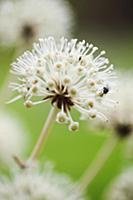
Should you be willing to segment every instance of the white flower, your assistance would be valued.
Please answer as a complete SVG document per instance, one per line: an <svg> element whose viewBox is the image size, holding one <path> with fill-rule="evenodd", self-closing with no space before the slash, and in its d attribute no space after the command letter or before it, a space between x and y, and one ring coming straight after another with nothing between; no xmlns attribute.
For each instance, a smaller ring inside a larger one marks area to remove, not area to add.
<svg viewBox="0 0 133 200"><path fill-rule="evenodd" d="M0 115L0 160L5 163L9 165L9 163L12 164L14 163L13 158L14 155L22 155L25 151L27 142L26 141L26 135L27 131L26 130L23 126L21 122L17 119L16 115L13 114L3 110L1 110Z"/></svg>
<svg viewBox="0 0 133 200"><path fill-rule="evenodd" d="M5 0L0 2L0 41L6 44L12 45L17 44L21 42L25 42L26 43L34 41L40 37L46 37L50 35L52 35L56 37L65 36L69 36L70 33L72 28L73 22L73 14L70 6L68 2L61 0L13 0Z"/></svg>
<svg viewBox="0 0 133 200"><path fill-rule="evenodd" d="M112 185L108 194L108 198L106 199L111 200L132 200L133 198L133 169L129 169L117 178Z"/></svg>
<svg viewBox="0 0 133 200"><path fill-rule="evenodd" d="M116 95L115 98L117 98L118 104L116 107L116 110L114 114L112 112L112 119L113 123L115 126L116 130L124 136L128 136L133 130L133 98L132 100L133 94L133 89L132 91L133 85L133 71L127 72L124 71L120 73L119 78L118 87L119 87Z"/></svg>
<svg viewBox="0 0 133 200"><path fill-rule="evenodd" d="M133 73L132 71L128 72L123 71L119 76L118 90L115 96L118 102L118 104L115 109L115 113L111 112L112 122L114 127L116 131L121 137L125 137L130 135L132 133L133 129L133 99L132 101L133 93L133 89L132 91L133 85Z"/></svg>
<svg viewBox="0 0 133 200"><path fill-rule="evenodd" d="M120 73L119 71L118 75L119 79L118 80L118 88L114 94L112 95L112 99L116 99L118 102L114 109L111 109L107 112L109 112L109 117L111 124L111 126L119 136L123 138L128 136L132 133L133 129L133 100L132 102L133 92L132 88L133 86L133 82L132 77L133 79L133 73L132 71L128 72L123 71Z"/></svg>
<svg viewBox="0 0 133 200"><path fill-rule="evenodd" d="M45 167L44 171L40 174L39 169L26 169L22 172L14 175L13 179L9 181L5 180L1 181L0 186L0 196L2 200L83 200L85 199L78 189L77 188L77 184L72 182L70 178L68 176L59 174L53 171L53 169L48 167Z"/></svg>
<svg viewBox="0 0 133 200"><path fill-rule="evenodd" d="M111 128L119 137L124 138L130 136L133 131L133 89L132 91L133 85L133 71L118 71L117 74L118 74L117 85L116 90L111 94L110 95L110 99L115 100L116 102L115 106L112 107L110 103L110 107L107 109L103 107L101 110L106 115L108 119L108 123L101 123L101 121L99 120L95 120L94 125L99 127L106 128Z"/></svg>
<svg viewBox="0 0 133 200"><path fill-rule="evenodd" d="M95 47L91 44L85 43L85 40L77 42L77 39L71 39L69 42L66 38L61 38L59 43L56 44L55 39L51 37L44 39L40 39L38 43L34 44L32 52L26 51L22 56L18 58L16 62L12 64L12 71L17 77L19 83L12 83L11 86L13 90L18 92L20 94L14 99L10 101L12 102L23 97L24 101L24 105L29 108L34 105L48 101L51 101L52 105L57 107L60 111L57 116L57 122L62 123L69 123L69 130L77 130L79 126L77 122L75 123L72 118L70 112L71 108L74 108L87 118L91 118L92 119L97 117L104 118L103 114L98 111L101 106L106 107L106 103L110 101L107 97L112 90L114 74L112 65L108 65L108 59L102 56L106 53L103 51L98 55L96 53L97 47ZM96 55L94 58L94 53Z"/></svg>

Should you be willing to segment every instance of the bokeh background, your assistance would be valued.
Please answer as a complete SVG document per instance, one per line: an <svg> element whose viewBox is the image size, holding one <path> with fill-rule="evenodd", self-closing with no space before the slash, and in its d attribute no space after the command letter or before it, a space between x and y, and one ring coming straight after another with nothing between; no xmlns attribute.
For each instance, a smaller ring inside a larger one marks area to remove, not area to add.
<svg viewBox="0 0 133 200"><path fill-rule="evenodd" d="M100 50L105 49L109 58L114 65L116 69L128 69L133 67L133 23L132 0L98 0L100 1L92 0L84 0L80 1L74 0L70 0L70 2L75 14L75 24L73 32L73 36L85 40L94 44L99 47ZM67 127L55 124L44 151L41 156L42 162L48 159L54 161L56 169L61 172L67 173L75 180L79 179L88 165L92 162L100 148L108 137L108 133L107 130L95 130L86 122L81 122L80 129L77 133L70 133L67 129ZM96 178L88 189L88 195L91 196L92 200L103 200L103 193L106 189L113 178L129 165L131 165L132 161L127 160L124 155L125 143L123 142L118 145L116 149ZM21 100L9 105L6 105L6 109L17 113L29 131L28 139L29 137L28 148L23 159L26 159L37 139L50 108L50 104L39 105L30 109L26 109L23 104ZM11 62L13 53L13 48L8 48L0 47L0 84L1 86L9 72ZM74 112L76 118L78 114ZM4 169L1 169L1 173L3 173Z"/></svg>

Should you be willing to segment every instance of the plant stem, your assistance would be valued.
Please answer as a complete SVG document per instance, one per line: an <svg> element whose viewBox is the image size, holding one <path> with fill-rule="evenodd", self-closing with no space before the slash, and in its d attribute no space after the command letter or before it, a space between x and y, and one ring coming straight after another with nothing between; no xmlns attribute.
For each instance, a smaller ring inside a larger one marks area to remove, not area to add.
<svg viewBox="0 0 133 200"><path fill-rule="evenodd" d="M80 184L79 188L81 191L85 191L86 189L97 175L102 168L113 151L117 145L119 140L117 138L113 137L113 138L110 139L110 137L108 140L102 147L100 151L99 150L98 154L94 160L85 172L83 176L82 176L80 180Z"/></svg>
<svg viewBox="0 0 133 200"><path fill-rule="evenodd" d="M28 167L26 165L18 156L14 155L13 158L15 162L19 167L21 169L26 169Z"/></svg>
<svg viewBox="0 0 133 200"><path fill-rule="evenodd" d="M57 108L53 106L52 106L51 110L46 121L46 123L45 123L40 135L40 136L33 150L29 159L29 161L36 160L39 156L42 149L42 148L46 142L47 139L50 131L50 129L52 126L55 120L57 112Z"/></svg>

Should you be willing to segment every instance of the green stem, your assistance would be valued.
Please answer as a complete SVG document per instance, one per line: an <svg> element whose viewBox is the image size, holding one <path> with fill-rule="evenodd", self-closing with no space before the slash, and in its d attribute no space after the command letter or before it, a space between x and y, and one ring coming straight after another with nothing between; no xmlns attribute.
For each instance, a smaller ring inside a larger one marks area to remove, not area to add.
<svg viewBox="0 0 133 200"><path fill-rule="evenodd" d="M85 191L86 189L94 179L105 164L111 154L117 145L119 140L117 138L113 137L112 139L109 138L108 140L102 147L98 154L94 160L85 172L83 176L81 177L80 182L80 186L79 186L81 191Z"/></svg>
<svg viewBox="0 0 133 200"><path fill-rule="evenodd" d="M52 108L50 112L42 130L39 138L33 150L29 159L29 161L32 161L38 159L39 156L42 149L43 146L44 148L44 144L45 144L50 132L50 129L55 121L56 116L57 112L57 108L52 106Z"/></svg>

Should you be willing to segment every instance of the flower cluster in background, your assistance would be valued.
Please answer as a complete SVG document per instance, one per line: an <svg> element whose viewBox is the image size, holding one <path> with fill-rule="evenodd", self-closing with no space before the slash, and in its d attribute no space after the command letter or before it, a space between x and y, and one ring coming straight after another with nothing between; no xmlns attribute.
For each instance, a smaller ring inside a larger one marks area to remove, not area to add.
<svg viewBox="0 0 133 200"><path fill-rule="evenodd" d="M128 169L128 170L124 172L116 178L116 180L112 183L112 187L111 185L107 198L107 199L112 200L132 200L133 198L133 169Z"/></svg>
<svg viewBox="0 0 133 200"><path fill-rule="evenodd" d="M84 200L86 199L82 196L84 195L78 191L78 187L77 183L73 183L71 179L68 176L61 174L56 173L50 163L46 163L44 169L40 172L39 168L35 163L34 169L28 169L22 173L18 172L12 175L12 180L13 181L9 180L8 181L3 179L0 183L0 197L4 200L18 200L16 199L23 200L44 200L63 200Z"/></svg>
<svg viewBox="0 0 133 200"><path fill-rule="evenodd" d="M113 104L108 107L108 109L104 108L103 109L104 114L106 115L108 119L108 123L105 123L98 120L94 123L97 127L108 128L115 132L116 135L121 138L125 138L131 135L133 130L133 110L132 102L133 104L132 97L133 93L132 88L133 83L132 80L132 70L128 71L122 70L121 71L117 71L117 77L118 77L116 86L114 91L110 96L111 100L115 102L114 106L112 106ZM123 88L124 85L124 90Z"/></svg>
<svg viewBox="0 0 133 200"><path fill-rule="evenodd" d="M0 39L1 43L3 43L7 45L17 45L23 43L24 43L26 46L28 42L30 44L34 41L41 37L46 37L50 35L55 37L58 38L62 36L67 36L71 35L73 23L73 13L71 8L68 2L67 1L57 0L38 0L40 1L32 0L16 0L14 1L10 0L6 0L1 2L0 3Z"/></svg>

